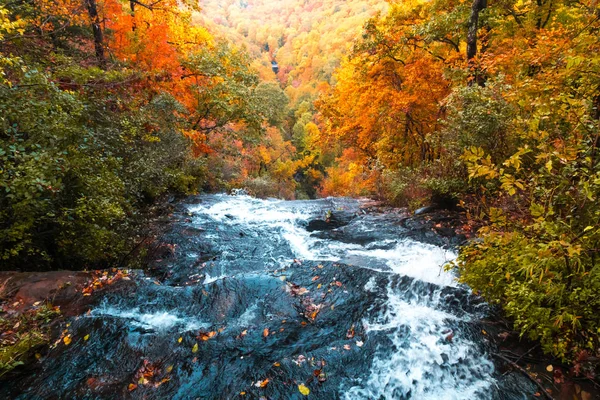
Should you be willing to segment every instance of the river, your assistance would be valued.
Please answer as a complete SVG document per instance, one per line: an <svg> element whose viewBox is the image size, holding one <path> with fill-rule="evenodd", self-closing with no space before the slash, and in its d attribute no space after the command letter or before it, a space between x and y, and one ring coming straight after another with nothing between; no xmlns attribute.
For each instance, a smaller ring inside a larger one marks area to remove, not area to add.
<svg viewBox="0 0 600 400"><path fill-rule="evenodd" d="M170 249L145 272L132 271L130 279L103 293L84 314L68 319L62 327L72 335L72 343L53 347L30 376L7 385L0 394L25 399L76 398L211 399L302 399L307 391L312 399L416 399L420 400L521 399L533 391L526 380L502 378L489 354L494 348L480 322L491 310L442 267L457 256L451 247L440 245L435 238L423 241L406 225L406 216L401 211L366 208L365 201L339 198L304 201L259 200L246 196L204 195L190 198L173 217L173 227L163 239ZM329 229L326 220L337 222L338 229Z"/></svg>

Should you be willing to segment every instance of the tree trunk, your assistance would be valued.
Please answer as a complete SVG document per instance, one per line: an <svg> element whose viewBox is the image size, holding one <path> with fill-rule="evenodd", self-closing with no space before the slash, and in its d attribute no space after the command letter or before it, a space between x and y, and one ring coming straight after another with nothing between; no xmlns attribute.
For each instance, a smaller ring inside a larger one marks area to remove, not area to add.
<svg viewBox="0 0 600 400"><path fill-rule="evenodd" d="M135 31L136 29L135 11L135 7L136 3L135 2L130 0L130 6L132 21L132 31Z"/></svg>
<svg viewBox="0 0 600 400"><path fill-rule="evenodd" d="M469 22L469 27L467 37L467 60L469 69L473 71L468 84L471 85L476 81L480 86L483 86L483 82L477 73L473 60L477 54L477 45L479 22L479 13L487 7L487 0L473 0Z"/></svg>
<svg viewBox="0 0 600 400"><path fill-rule="evenodd" d="M91 20L94 39L95 51L96 57L101 68L105 69L106 65L106 61L104 51L104 45L103 34L97 9L97 5L96 0L85 0L86 5L88 12L88 14Z"/></svg>

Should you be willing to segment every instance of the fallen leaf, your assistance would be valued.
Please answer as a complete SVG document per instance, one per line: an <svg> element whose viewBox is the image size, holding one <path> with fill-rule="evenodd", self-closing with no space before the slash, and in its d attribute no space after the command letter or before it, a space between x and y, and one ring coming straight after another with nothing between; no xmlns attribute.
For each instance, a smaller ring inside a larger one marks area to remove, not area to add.
<svg viewBox="0 0 600 400"><path fill-rule="evenodd" d="M72 342L71 335L68 335L63 338L63 341L65 345L68 345Z"/></svg>
<svg viewBox="0 0 600 400"><path fill-rule="evenodd" d="M265 379L266 380L256 382L255 386L261 388L262 388L266 387L269 382L269 378Z"/></svg>
<svg viewBox="0 0 600 400"><path fill-rule="evenodd" d="M347 336L348 339L352 339L355 335L355 331L354 326L353 324L348 331L346 336Z"/></svg>
<svg viewBox="0 0 600 400"><path fill-rule="evenodd" d="M83 339L85 340L83 341L85 341L89 340L90 336L88 333L87 335L85 335Z"/></svg>
<svg viewBox="0 0 600 400"><path fill-rule="evenodd" d="M263 331L263 337L267 337L269 334L269 329L267 328L266 327Z"/></svg>
<svg viewBox="0 0 600 400"><path fill-rule="evenodd" d="M198 336L197 335L198 339L199 339L203 341L207 341L212 338L216 335L216 333L215 331L212 331L208 332L200 332Z"/></svg>
<svg viewBox="0 0 600 400"><path fill-rule="evenodd" d="M307 396L310 394L310 389L303 384L299 384L298 387L299 391L302 395Z"/></svg>
<svg viewBox="0 0 600 400"><path fill-rule="evenodd" d="M154 384L154 387L157 388L161 386L163 384L170 381L171 379L170 377L166 377L164 378L158 382Z"/></svg>
<svg viewBox="0 0 600 400"><path fill-rule="evenodd" d="M296 291L297 296L298 295L302 295L308 292L308 289L307 289L303 287L302 287L300 288Z"/></svg>
<svg viewBox="0 0 600 400"><path fill-rule="evenodd" d="M318 377L318 381L322 383L326 381L327 379L326 373L323 371L322 370Z"/></svg>
<svg viewBox="0 0 600 400"><path fill-rule="evenodd" d="M166 369L166 373L171 373L173 369L173 365L169 365Z"/></svg>
<svg viewBox="0 0 600 400"><path fill-rule="evenodd" d="M136 389L137 387L137 385L133 383L130 383L128 386L128 391L130 391L130 392Z"/></svg>
<svg viewBox="0 0 600 400"><path fill-rule="evenodd" d="M247 393L243 391L241 392L240 393L241 396L245 396L246 394Z"/></svg>
<svg viewBox="0 0 600 400"><path fill-rule="evenodd" d="M589 392L582 390L580 394L582 400L592 400L592 396Z"/></svg>
<svg viewBox="0 0 600 400"><path fill-rule="evenodd" d="M350 350L351 349L350 345L347 344L342 347L346 350Z"/></svg>
<svg viewBox="0 0 600 400"><path fill-rule="evenodd" d="M246 335L247 334L247 330L245 330L241 332L240 336L242 336L242 337Z"/></svg>
<svg viewBox="0 0 600 400"><path fill-rule="evenodd" d="M335 281L335 285L339 287L341 287L343 284L339 281Z"/></svg>
<svg viewBox="0 0 600 400"><path fill-rule="evenodd" d="M178 343L181 343L183 339L184 338L180 337L179 336Z"/></svg>
<svg viewBox="0 0 600 400"><path fill-rule="evenodd" d="M196 342L192 349L192 352L195 353L198 351L198 345Z"/></svg>
<svg viewBox="0 0 600 400"><path fill-rule="evenodd" d="M312 279L313 282L319 279L320 277L317 275L318 276L314 276Z"/></svg>
<svg viewBox="0 0 600 400"><path fill-rule="evenodd" d="M546 371L551 372L553 372L554 369L552 365L548 365L546 368Z"/></svg>
<svg viewBox="0 0 600 400"><path fill-rule="evenodd" d="M281 364L279 362L275 362L273 365L276 367L280 367Z"/></svg>
<svg viewBox="0 0 600 400"><path fill-rule="evenodd" d="M360 341L356 341L356 345L359 347L362 347L364 344L364 342L359 340Z"/></svg>

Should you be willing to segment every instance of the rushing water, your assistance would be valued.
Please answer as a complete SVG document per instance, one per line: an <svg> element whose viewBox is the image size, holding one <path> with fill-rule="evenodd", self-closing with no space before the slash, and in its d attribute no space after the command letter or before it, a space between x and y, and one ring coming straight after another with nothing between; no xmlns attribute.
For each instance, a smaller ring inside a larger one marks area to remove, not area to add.
<svg viewBox="0 0 600 400"><path fill-rule="evenodd" d="M365 212L359 200L337 199L298 201L259 200L244 196L207 195L191 199L174 218L179 218L165 240L176 246L173 256L168 254L145 274L139 273L105 293L87 313L68 321L73 340L69 346L58 344L31 375L0 390L0 395L28 398L146 398L201 399L258 398L277 399L300 398L299 383L310 389L310 398L331 399L523 399L518 387L501 384L489 354L490 346L478 321L488 312L486 305L469 294L442 266L456 256L451 250L410 239L415 236L402 225L403 216L396 212ZM307 231L309 221L333 214L342 212L347 225L334 230Z"/></svg>

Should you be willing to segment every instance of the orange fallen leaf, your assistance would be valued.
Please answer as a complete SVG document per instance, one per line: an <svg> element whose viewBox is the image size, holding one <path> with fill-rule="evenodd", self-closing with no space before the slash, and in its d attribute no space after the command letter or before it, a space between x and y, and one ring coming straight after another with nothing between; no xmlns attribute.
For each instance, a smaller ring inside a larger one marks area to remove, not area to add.
<svg viewBox="0 0 600 400"><path fill-rule="evenodd" d="M268 377L267 379L260 381L256 382L255 386L261 388L263 388L267 386L269 382L269 381Z"/></svg>
<svg viewBox="0 0 600 400"><path fill-rule="evenodd" d="M263 331L263 337L267 337L269 334L269 329L267 328L266 327Z"/></svg>
<svg viewBox="0 0 600 400"><path fill-rule="evenodd" d="M128 391L130 391L130 392L136 389L137 387L137 385L133 383L130 383L128 386Z"/></svg>
<svg viewBox="0 0 600 400"><path fill-rule="evenodd" d="M212 338L218 333L214 331L209 331L211 332L200 332L198 336L197 335L198 339L199 339L203 341L207 341Z"/></svg>
<svg viewBox="0 0 600 400"><path fill-rule="evenodd" d="M348 339L352 339L355 335L355 331L354 326L353 324L348 331L346 336L347 336Z"/></svg>
<svg viewBox="0 0 600 400"><path fill-rule="evenodd" d="M63 338L63 341L65 345L68 345L72 342L71 335L68 335Z"/></svg>

